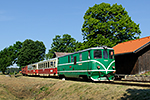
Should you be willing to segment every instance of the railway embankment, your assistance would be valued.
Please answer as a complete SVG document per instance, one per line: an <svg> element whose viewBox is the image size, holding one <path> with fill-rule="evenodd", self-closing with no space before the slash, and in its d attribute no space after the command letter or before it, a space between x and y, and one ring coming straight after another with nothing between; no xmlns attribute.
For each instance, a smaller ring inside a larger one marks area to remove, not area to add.
<svg viewBox="0 0 150 100"><path fill-rule="evenodd" d="M11 78L9 75L0 75L0 100L54 100L60 100L58 99L65 100L128 100L126 99L132 100L134 99L139 100L143 99L145 100L149 100L150 98L150 87L145 87L133 86L129 85L115 84L97 83L81 81L71 80L62 80L57 78L49 77L46 78L42 77L25 76L17 75L16 76L12 75L11 74Z"/></svg>

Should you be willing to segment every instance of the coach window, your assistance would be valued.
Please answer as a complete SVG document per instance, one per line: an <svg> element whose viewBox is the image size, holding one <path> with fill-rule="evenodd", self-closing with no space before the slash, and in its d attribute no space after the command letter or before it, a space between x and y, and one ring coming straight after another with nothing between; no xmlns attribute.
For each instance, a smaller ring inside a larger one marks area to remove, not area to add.
<svg viewBox="0 0 150 100"><path fill-rule="evenodd" d="M47 62L46 64L46 69L47 67Z"/></svg>
<svg viewBox="0 0 150 100"><path fill-rule="evenodd" d="M49 61L48 63L48 69L49 67Z"/></svg>
<svg viewBox="0 0 150 100"><path fill-rule="evenodd" d="M56 67L56 64L54 60L54 67Z"/></svg>
<svg viewBox="0 0 150 100"><path fill-rule="evenodd" d="M44 65L43 68L45 68L45 63L42 65Z"/></svg>
<svg viewBox="0 0 150 100"><path fill-rule="evenodd" d="M107 59L108 58L108 54L107 50L104 50L103 53L104 59Z"/></svg>
<svg viewBox="0 0 150 100"><path fill-rule="evenodd" d="M109 53L109 59L114 59L114 54L113 50L110 50Z"/></svg>
<svg viewBox="0 0 150 100"><path fill-rule="evenodd" d="M82 53L79 54L80 58L80 61L82 61Z"/></svg>
<svg viewBox="0 0 150 100"><path fill-rule="evenodd" d="M51 67L53 67L53 62L51 62Z"/></svg>

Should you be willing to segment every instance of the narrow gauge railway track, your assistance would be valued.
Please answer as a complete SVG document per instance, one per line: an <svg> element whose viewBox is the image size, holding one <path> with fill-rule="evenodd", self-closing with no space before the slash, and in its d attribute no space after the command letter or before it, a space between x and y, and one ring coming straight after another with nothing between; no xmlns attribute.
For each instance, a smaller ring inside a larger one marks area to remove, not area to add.
<svg viewBox="0 0 150 100"><path fill-rule="evenodd" d="M74 81L87 82L100 83L111 84L115 84L129 86L135 86L146 87L150 87L150 81L141 81L127 80L121 80L107 81L99 81L85 80L78 78L62 78L61 80L67 80L65 81L69 80ZM58 77L53 77L55 76L50 77L46 76L37 76L35 77L48 78L52 78L59 79L60 80ZM27 75L30 77L33 77L29 75Z"/></svg>
<svg viewBox="0 0 150 100"><path fill-rule="evenodd" d="M104 81L94 82L96 83L100 83L113 84L123 85L130 86L135 86L146 87L150 87L150 82L139 82L135 81L137 82L133 81L126 81L128 80L124 81L125 80L121 81L123 80L117 81L119 80L115 81Z"/></svg>

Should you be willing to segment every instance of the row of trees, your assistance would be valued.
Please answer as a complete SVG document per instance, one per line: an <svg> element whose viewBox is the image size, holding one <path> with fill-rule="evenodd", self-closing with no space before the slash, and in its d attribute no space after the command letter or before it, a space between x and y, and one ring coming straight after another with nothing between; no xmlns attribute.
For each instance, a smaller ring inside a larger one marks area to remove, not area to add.
<svg viewBox="0 0 150 100"><path fill-rule="evenodd" d="M4 48L4 49L0 51L0 71L2 71L4 75L4 73L7 67L14 64L15 62L19 67L23 66L33 63L43 60L44 60L45 54L45 49L46 49L44 44L42 43L44 42L29 40L31 39L26 39L23 43L19 41L18 41L14 44L13 45L8 47L9 48Z"/></svg>
<svg viewBox="0 0 150 100"><path fill-rule="evenodd" d="M54 52L74 52L80 50L81 50L92 47L105 45L111 47L119 43L139 38L141 32L139 28L139 24L134 23L129 16L127 11L120 5L115 4L111 5L107 3L101 3L100 5L96 4L92 7L89 7L84 16L84 22L82 28L82 33L84 42L82 43L77 41L69 35L65 34L61 37L60 35L56 35L51 45L51 49L49 50L48 54L45 54L45 49L46 49L43 43L44 42L30 40L26 40L22 43L18 41L14 45L4 49L4 50L0 51L0 69L1 71L5 71L7 66L9 66L13 64L13 63L17 63L18 66L23 66L40 61L44 59L49 59L53 57Z"/></svg>

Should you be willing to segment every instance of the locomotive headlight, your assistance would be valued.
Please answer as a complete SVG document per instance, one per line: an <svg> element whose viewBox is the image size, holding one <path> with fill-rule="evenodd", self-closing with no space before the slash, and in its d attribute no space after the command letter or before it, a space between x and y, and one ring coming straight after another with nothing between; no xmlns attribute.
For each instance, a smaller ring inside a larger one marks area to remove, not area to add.
<svg viewBox="0 0 150 100"><path fill-rule="evenodd" d="M115 66L112 66L112 69L115 69Z"/></svg>
<svg viewBox="0 0 150 100"><path fill-rule="evenodd" d="M98 69L100 69L100 66L97 66Z"/></svg>

